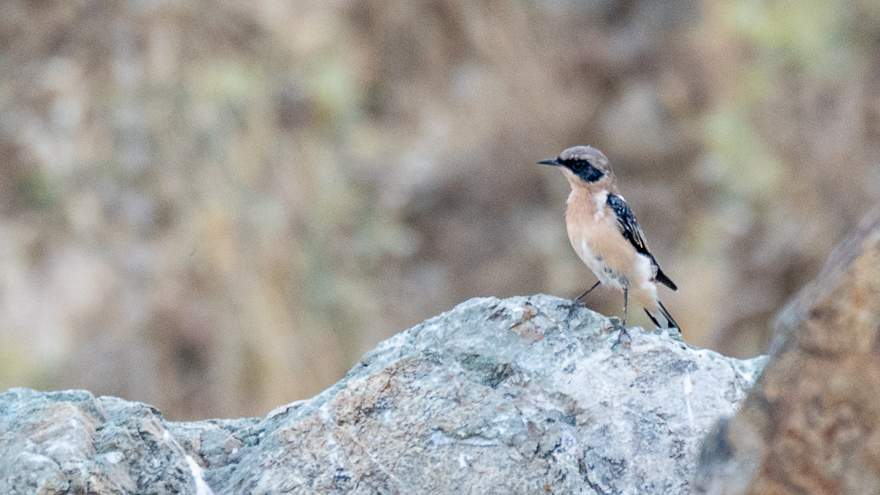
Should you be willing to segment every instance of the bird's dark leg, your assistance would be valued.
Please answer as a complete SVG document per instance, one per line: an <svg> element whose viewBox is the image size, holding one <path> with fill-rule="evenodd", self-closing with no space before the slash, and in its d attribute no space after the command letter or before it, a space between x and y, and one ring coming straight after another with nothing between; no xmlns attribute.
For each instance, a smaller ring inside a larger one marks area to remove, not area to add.
<svg viewBox="0 0 880 495"><path fill-rule="evenodd" d="M597 281L595 284L581 295L574 300L574 302L577 302L584 298L587 295L599 285L600 285L601 281Z"/></svg>
<svg viewBox="0 0 880 495"><path fill-rule="evenodd" d="M624 284L623 288L624 294L624 303L622 323L618 328L619 329L619 333L617 341L613 347L615 347L621 344L624 335L626 335L629 341L629 335L627 331L626 322L628 299L628 286Z"/></svg>
<svg viewBox="0 0 880 495"><path fill-rule="evenodd" d="M578 304L582 304L581 299L587 295L601 283L601 281L597 281L594 285L578 297L572 301L572 303L569 307L569 311L565 321L569 321L575 312L576 308L577 308ZM562 307L563 305L559 306Z"/></svg>

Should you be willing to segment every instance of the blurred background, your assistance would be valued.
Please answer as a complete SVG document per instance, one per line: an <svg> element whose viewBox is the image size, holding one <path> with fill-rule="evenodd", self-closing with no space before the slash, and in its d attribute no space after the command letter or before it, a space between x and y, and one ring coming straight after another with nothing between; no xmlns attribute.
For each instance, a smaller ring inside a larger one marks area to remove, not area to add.
<svg viewBox="0 0 880 495"><path fill-rule="evenodd" d="M660 264L681 289L660 293L691 343L743 358L760 354L768 341L771 317L789 296L817 273L831 248L880 197L880 4L874 0L676 0L661 2L645 0L1 0L0 5L0 390L19 385L41 389L82 388L155 404L172 420L263 415L275 406L314 395L336 381L374 344L472 297L546 293L573 298L596 281L567 244L563 214L569 188L560 171L536 165L571 145L591 144L606 152ZM587 298L590 307L610 315L621 314L621 294L598 289ZM647 326L645 315L633 310L629 322Z"/></svg>

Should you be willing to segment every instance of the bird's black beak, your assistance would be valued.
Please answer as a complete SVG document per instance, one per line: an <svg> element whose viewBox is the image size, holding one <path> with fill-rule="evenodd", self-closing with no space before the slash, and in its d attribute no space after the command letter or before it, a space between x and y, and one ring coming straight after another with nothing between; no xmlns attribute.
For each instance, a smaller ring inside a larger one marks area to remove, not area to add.
<svg viewBox="0 0 880 495"><path fill-rule="evenodd" d="M538 162L540 164L548 165L553 166L561 166L561 164L558 159L543 160Z"/></svg>

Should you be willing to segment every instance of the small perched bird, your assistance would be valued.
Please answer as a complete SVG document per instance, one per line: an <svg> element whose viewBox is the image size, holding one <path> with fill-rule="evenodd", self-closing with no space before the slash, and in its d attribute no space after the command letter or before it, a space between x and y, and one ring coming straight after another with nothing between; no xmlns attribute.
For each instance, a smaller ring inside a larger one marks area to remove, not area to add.
<svg viewBox="0 0 880 495"><path fill-rule="evenodd" d="M625 331L627 302L629 294L643 307L651 320L659 328L678 328L677 324L657 297L657 282L661 283L675 291L678 287L663 273L649 249L642 230L628 205L620 194L609 161L603 153L591 146L576 146L564 150L556 159L540 161L543 165L560 166L572 189L567 201L566 218L567 231L572 246L580 258L600 280L575 300L580 300L601 283L624 292L624 310L621 338Z"/></svg>

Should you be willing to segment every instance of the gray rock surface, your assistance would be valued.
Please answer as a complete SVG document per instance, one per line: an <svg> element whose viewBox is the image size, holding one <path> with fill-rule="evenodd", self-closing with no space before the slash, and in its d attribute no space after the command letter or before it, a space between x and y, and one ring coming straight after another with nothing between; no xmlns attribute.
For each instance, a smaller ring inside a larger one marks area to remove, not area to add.
<svg viewBox="0 0 880 495"><path fill-rule="evenodd" d="M570 493L597 494L624 493L689 494L699 443L716 419L733 414L767 359L738 360L686 345L675 335L630 329L631 339L618 346L607 318L582 308L566 323L568 301L540 294L530 297L473 299L388 340L364 356L347 377L314 398L280 407L263 419L217 420L183 423L168 422L152 407L111 397L95 398L86 391L40 392L14 388L0 395L0 493L200 494L345 493L369 494Z"/></svg>

